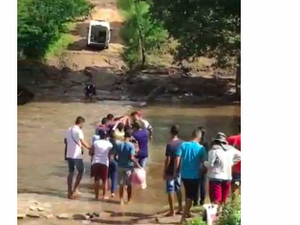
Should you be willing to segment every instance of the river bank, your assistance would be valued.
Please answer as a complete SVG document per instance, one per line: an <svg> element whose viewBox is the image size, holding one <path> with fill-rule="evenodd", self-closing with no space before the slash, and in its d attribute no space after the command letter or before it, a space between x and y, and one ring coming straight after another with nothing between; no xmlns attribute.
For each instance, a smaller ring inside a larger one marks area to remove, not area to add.
<svg viewBox="0 0 300 225"><path fill-rule="evenodd" d="M17 215L18 219L21 223L26 221L26 225L32 221L36 224L47 224L50 220L52 224L59 224L63 222L65 224L76 221L87 224L88 223L119 224L176 224L180 219L179 215L172 217L166 217L163 215L167 212L167 207L162 207L159 212L157 208L147 209L147 213L143 208L137 209L130 213L130 206L129 209L126 205L120 206L115 206L113 211L108 209L100 202L92 201L85 196L78 200L70 200L55 196L48 196L36 194L18 194L18 213ZM201 211L200 212L199 208L192 210L200 215ZM86 214L93 214L92 216Z"/></svg>
<svg viewBox="0 0 300 225"><path fill-rule="evenodd" d="M133 75L112 67L108 68L104 67L88 67L78 70L74 70L68 67L59 68L36 62L19 62L18 64L18 104L25 104L33 99L36 101L59 101L66 102L83 100L83 89L87 83L92 83L96 85L97 89L97 95L95 99L100 101L104 100L119 101L134 101L142 104L147 103L200 104L239 104L239 100L234 94L234 78L222 76L216 77L204 77L202 76L186 77L179 73L170 75L166 74L168 70L156 69L141 71Z"/></svg>

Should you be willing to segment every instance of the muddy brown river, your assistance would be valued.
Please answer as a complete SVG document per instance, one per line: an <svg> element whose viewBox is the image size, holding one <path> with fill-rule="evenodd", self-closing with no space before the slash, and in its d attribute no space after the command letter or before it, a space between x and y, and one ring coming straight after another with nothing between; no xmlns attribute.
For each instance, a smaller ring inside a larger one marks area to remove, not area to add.
<svg viewBox="0 0 300 225"><path fill-rule="evenodd" d="M18 106L18 193L25 193L27 192L38 193L45 195L66 197L66 186L67 166L63 156L64 152L63 139L67 128L74 123L75 118L80 115L86 119L86 123L83 129L86 139L90 140L94 132L94 124L100 121L102 117L109 113L115 114L117 116L135 109L125 103L108 102L88 103L75 102L71 103L49 102L35 102L22 106ZM200 125L206 127L209 139L216 132L221 131L229 135L237 132L237 126L240 116L240 106L188 106L178 105L174 106L170 105L154 105L144 107L140 109L147 120L151 123L154 128L154 139L150 144L150 157L147 170L147 180L148 186L146 190L138 190L134 193L133 202L137 206L141 202L146 205L151 205L162 206L167 204L165 192L165 187L162 177L162 171L164 156L164 148L165 144L168 139L168 132L170 125L176 123L180 125L182 138L188 138L193 128ZM89 177L89 156L85 153L84 158L86 162L86 174L82 182L81 191L86 199L92 199L93 195L90 189L90 185L92 181Z"/></svg>

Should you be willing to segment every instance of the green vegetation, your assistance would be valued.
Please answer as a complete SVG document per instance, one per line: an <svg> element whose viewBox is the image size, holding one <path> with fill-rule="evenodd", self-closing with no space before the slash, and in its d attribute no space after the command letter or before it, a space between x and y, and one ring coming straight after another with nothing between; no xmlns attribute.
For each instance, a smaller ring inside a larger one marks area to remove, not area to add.
<svg viewBox="0 0 300 225"><path fill-rule="evenodd" d="M25 0L21 1L18 1L18 57L21 58L37 59L39 60L44 59L48 56L54 55L60 52L62 48L67 46L72 41L69 35L65 35L69 32L70 27L75 20L79 17L88 15L93 6L85 0Z"/></svg>
<svg viewBox="0 0 300 225"><path fill-rule="evenodd" d="M220 214L218 218L218 221L214 224L217 225L241 225L241 201L240 196L237 196L235 199L228 202L224 205ZM184 225L204 225L207 223L201 220L203 219L198 218L196 219L188 222Z"/></svg>
<svg viewBox="0 0 300 225"><path fill-rule="evenodd" d="M157 50L166 42L168 34L162 27L162 23L157 20L152 20L149 10L150 4L144 1L134 0L118 0L118 6L122 11L123 16L125 20L124 24L120 32L121 37L126 44L126 47L123 54L123 59L127 64L130 69L137 67L143 68L147 63L147 56Z"/></svg>
<svg viewBox="0 0 300 225"><path fill-rule="evenodd" d="M178 0L151 0L151 6L150 10L154 19L162 21L164 26L172 37L177 40L179 44L174 52L175 59L178 61L187 60L192 61L198 57L202 56L217 59L217 67L230 67L235 66L237 69L237 87L239 87L240 79L240 43L241 33L240 0L196 0L192 1Z"/></svg>

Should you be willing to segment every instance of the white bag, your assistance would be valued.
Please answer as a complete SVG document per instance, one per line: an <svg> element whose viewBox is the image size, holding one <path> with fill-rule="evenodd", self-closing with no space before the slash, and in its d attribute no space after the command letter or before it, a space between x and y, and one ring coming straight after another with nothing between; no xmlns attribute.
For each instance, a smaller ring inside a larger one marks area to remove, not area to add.
<svg viewBox="0 0 300 225"><path fill-rule="evenodd" d="M205 213L207 225L214 225L214 223L217 219L218 205L214 204L204 204L203 207L205 208L205 212L203 213Z"/></svg>

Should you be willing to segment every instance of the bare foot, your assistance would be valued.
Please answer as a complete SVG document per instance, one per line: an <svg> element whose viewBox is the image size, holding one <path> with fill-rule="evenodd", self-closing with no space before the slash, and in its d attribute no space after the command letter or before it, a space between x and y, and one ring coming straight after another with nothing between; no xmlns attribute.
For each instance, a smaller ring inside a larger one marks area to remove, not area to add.
<svg viewBox="0 0 300 225"><path fill-rule="evenodd" d="M186 217L189 218L191 218L195 216L192 212L189 212Z"/></svg>
<svg viewBox="0 0 300 225"><path fill-rule="evenodd" d="M73 193L70 197L70 199L74 200L79 198L80 196L75 193Z"/></svg>
<svg viewBox="0 0 300 225"><path fill-rule="evenodd" d="M110 198L108 196L104 196L103 195L102 200L106 200Z"/></svg>
<svg viewBox="0 0 300 225"><path fill-rule="evenodd" d="M179 209L176 213L176 215L182 215L183 214L183 210L181 209Z"/></svg>
<svg viewBox="0 0 300 225"><path fill-rule="evenodd" d="M67 197L69 198L67 199L74 200L75 199L72 193L69 193Z"/></svg>
<svg viewBox="0 0 300 225"><path fill-rule="evenodd" d="M167 217L175 216L175 213L171 211L170 211L164 215Z"/></svg>

